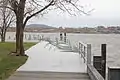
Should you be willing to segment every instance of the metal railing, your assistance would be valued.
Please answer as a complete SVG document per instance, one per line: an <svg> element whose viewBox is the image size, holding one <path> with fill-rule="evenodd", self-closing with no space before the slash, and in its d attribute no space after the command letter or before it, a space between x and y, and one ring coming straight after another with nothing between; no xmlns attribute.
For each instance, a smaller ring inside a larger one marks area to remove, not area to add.
<svg viewBox="0 0 120 80"><path fill-rule="evenodd" d="M79 42L79 53L81 56L81 58L83 58L85 64L86 62L87 68L87 72L90 77L91 80L104 80L104 79L101 75L94 67L91 63L91 44L85 44L81 42Z"/></svg>
<svg viewBox="0 0 120 80"><path fill-rule="evenodd" d="M104 79L100 74L94 67L95 66L91 65L91 44L85 44L81 42L79 42L78 48L78 52L81 56L81 57L84 61L84 62L87 66L87 72L90 77L91 80L104 80ZM57 38L56 38L53 40L52 40L49 38L42 38L47 41L51 44L57 46L60 44L62 44L60 43L64 41L61 41ZM71 46L70 40L67 39L66 44L69 44L67 45ZM71 49L72 49L72 48L71 47Z"/></svg>
<svg viewBox="0 0 120 80"><path fill-rule="evenodd" d="M82 59L83 57L84 63L89 64L91 64L91 44L85 44L81 42L79 42L79 53L81 56Z"/></svg>
<svg viewBox="0 0 120 80"><path fill-rule="evenodd" d="M86 44L82 42L79 42L78 46L76 47L75 45L76 52L78 52L86 65L87 65L87 72L90 77L91 80L105 80L103 77L91 63L91 44ZM43 40L45 40L49 42L49 43L54 45L57 46L60 44L64 44L64 43L70 46L71 47L71 51L75 50L73 49L74 45L71 45L71 43L69 39L68 40L67 38L65 43L62 39L62 41L58 38L53 39L47 38L43 38Z"/></svg>
<svg viewBox="0 0 120 80"><path fill-rule="evenodd" d="M85 64L86 60L87 62L87 56L86 58L87 50L86 52L87 48L87 45L80 42L79 43L79 53L83 59Z"/></svg>
<svg viewBox="0 0 120 80"><path fill-rule="evenodd" d="M104 79L100 74L91 64L87 64L87 72L91 79L92 80L104 80Z"/></svg>

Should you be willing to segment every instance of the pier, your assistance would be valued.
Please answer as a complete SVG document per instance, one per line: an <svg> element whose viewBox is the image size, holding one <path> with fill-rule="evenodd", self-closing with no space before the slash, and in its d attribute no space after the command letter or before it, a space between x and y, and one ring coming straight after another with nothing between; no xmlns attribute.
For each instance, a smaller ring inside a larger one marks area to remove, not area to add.
<svg viewBox="0 0 120 80"><path fill-rule="evenodd" d="M100 73L94 65L91 59L91 44L85 44L81 42L79 42L77 48L76 46L72 46L67 38L65 42L60 40L56 38L55 40L51 40L50 38L42 38L39 43L27 50L25 53L29 56L28 59L25 64L20 67L14 74L7 79L8 80L105 80L105 74L105 70L102 71L102 74L100 74ZM101 52L105 53L106 51L104 50ZM103 66L103 68L105 67L107 66ZM104 46L101 47L105 47L105 44ZM103 57L102 62L104 59ZM104 65L106 65L105 63ZM102 75L103 73L104 75Z"/></svg>

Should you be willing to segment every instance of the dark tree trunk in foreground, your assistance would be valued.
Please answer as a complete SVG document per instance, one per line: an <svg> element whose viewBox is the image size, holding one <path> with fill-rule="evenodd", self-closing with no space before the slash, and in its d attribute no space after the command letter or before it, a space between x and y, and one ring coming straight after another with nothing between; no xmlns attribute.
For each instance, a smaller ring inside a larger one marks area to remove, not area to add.
<svg viewBox="0 0 120 80"><path fill-rule="evenodd" d="M25 4L25 0L21 0L17 8L18 9L14 8L15 9L16 19L16 51L17 55L18 55L24 56L24 54L25 56L24 51L23 39L24 33L23 35L24 31L24 21L23 23L24 19L24 12Z"/></svg>
<svg viewBox="0 0 120 80"><path fill-rule="evenodd" d="M14 11L16 15L16 51L17 55L25 56L23 55L25 55L24 52L25 54L24 50L23 41L24 33L24 29L26 24L29 19L40 13L46 9L50 6L51 6L54 0L51 1L50 3L40 10L34 13L26 18L24 22L24 14L25 4L26 0L20 0L19 4L18 5L17 4L13 5ZM15 7L17 6L17 8Z"/></svg>
<svg viewBox="0 0 120 80"><path fill-rule="evenodd" d="M4 32L2 32L1 35L1 42L5 42L6 31Z"/></svg>
<svg viewBox="0 0 120 80"><path fill-rule="evenodd" d="M16 34L16 51L18 55L20 55L24 56L24 52L23 39L23 34L24 30L22 21L19 21L19 18L17 21ZM21 26L22 26L22 27L21 28Z"/></svg>

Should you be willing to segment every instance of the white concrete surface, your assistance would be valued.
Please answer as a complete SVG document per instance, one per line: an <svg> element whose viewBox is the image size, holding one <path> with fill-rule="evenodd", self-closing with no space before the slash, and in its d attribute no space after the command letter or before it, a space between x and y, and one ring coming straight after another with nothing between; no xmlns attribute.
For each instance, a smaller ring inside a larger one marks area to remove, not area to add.
<svg viewBox="0 0 120 80"><path fill-rule="evenodd" d="M61 52L63 51L57 48L57 47L50 44L47 43L49 42L42 41L41 42L32 47L26 51L26 53L29 57L25 64L18 69L17 71L47 71L62 72L86 72L86 67L85 62L84 64L82 59L81 59L79 54L78 53L68 52Z"/></svg>

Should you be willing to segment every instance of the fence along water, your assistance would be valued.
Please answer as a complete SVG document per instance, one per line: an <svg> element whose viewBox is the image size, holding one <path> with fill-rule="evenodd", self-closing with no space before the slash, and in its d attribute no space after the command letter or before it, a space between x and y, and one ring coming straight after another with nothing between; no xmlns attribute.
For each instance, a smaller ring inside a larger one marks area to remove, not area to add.
<svg viewBox="0 0 120 80"><path fill-rule="evenodd" d="M87 72L91 79L92 80L104 80L104 79L101 75L95 68L91 63L91 44L85 44L81 42L79 42L79 53L81 56L81 58L83 58L85 64L86 62L87 68Z"/></svg>
<svg viewBox="0 0 120 80"><path fill-rule="evenodd" d="M79 55L80 53L81 58L83 58L83 62L86 63L87 67L87 72L91 79L92 80L104 80L104 79L100 74L94 67L91 63L91 44L85 44L81 42L79 42L78 51ZM56 43L54 45L58 46L59 43L61 43L61 39L60 38L60 42L58 38L54 38L56 39L53 41L49 38L43 38L53 44L55 41ZM70 41L71 40L66 39L68 41L65 42L62 40L63 43L68 44L71 48L72 51L73 49L72 50L73 46L71 46Z"/></svg>
<svg viewBox="0 0 120 80"><path fill-rule="evenodd" d="M92 80L106 80L104 79L105 77L105 70L106 72L105 67L103 64L102 71L103 69L102 74L103 72L102 76L92 64L91 61L91 44L85 44L81 42L79 42L78 51L81 57L82 59L83 57L83 62L86 63L87 67L87 72L89 75L91 79ZM62 41L60 39L56 38L53 40L54 39L50 40L50 38L48 38L48 41L53 42L57 42L55 44L56 46L60 43L62 42L68 44L71 48L73 50L74 50L73 47L73 45L71 45L70 40L66 39L66 42L64 42L64 38ZM103 53L102 55L102 56L106 54L103 54L107 52L106 51L106 46L107 45L103 44L101 46L101 52ZM113 71L111 70L109 70L109 75L107 76L109 76L109 80L110 80L114 79L119 80L119 78L115 79L117 78L114 78L114 75L111 79L110 75L113 73L111 72L110 74L110 71ZM101 61L102 59L101 63L106 61L103 60L107 57L102 57Z"/></svg>

